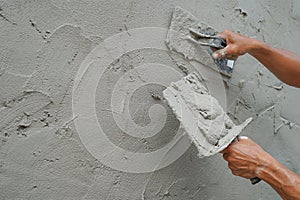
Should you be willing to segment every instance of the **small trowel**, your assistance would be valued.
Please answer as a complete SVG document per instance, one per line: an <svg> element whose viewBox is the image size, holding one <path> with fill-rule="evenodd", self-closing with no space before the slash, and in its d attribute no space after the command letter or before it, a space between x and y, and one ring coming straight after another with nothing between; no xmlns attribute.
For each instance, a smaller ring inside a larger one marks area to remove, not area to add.
<svg viewBox="0 0 300 200"><path fill-rule="evenodd" d="M216 59L212 57L214 50L221 49L225 48L227 44L225 40L216 36L217 32L213 28L206 24L200 21L189 12L179 7L175 7L169 29L166 40L166 43L170 50L175 51L181 54L186 58L191 60L195 60L215 70L228 77L231 77L235 63L235 60L231 60L226 58Z"/></svg>
<svg viewBox="0 0 300 200"><path fill-rule="evenodd" d="M226 41L224 39L211 35L204 34L195 30L195 29L190 28L190 37L187 37L188 39L196 44L209 47L207 50L212 57L214 50L224 49L227 45ZM235 60L231 60L226 58L216 59L212 58L220 71L220 73L229 77L232 75L235 62Z"/></svg>

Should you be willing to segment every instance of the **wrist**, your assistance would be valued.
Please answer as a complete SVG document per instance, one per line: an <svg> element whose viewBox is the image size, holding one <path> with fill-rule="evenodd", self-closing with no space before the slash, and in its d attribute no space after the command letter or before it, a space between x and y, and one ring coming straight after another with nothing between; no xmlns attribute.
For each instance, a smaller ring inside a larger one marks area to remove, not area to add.
<svg viewBox="0 0 300 200"><path fill-rule="evenodd" d="M267 153L266 157L265 155L263 161L259 164L256 171L257 177L258 177L268 183L272 183L272 185L281 186L283 185L282 180L284 180L281 174L280 175L281 169L281 163L280 163L270 155Z"/></svg>
<svg viewBox="0 0 300 200"><path fill-rule="evenodd" d="M261 179L264 179L267 174L271 173L273 168L272 164L273 162L273 158L267 153L263 154L265 155L260 156L260 158L257 164L256 171L255 169L256 175L257 177Z"/></svg>
<svg viewBox="0 0 300 200"><path fill-rule="evenodd" d="M249 43L248 47L247 52L248 53L253 56L255 57L255 56L263 54L265 55L268 54L268 53L271 48L269 45L261 41L251 38L250 37L248 43Z"/></svg>
<svg viewBox="0 0 300 200"><path fill-rule="evenodd" d="M256 176L263 180L267 183L278 192L279 195L284 199L297 199L300 195L300 177L295 173L291 171L275 159L274 158L270 156L270 157L266 163L265 161L265 167L260 168L260 172L259 170Z"/></svg>

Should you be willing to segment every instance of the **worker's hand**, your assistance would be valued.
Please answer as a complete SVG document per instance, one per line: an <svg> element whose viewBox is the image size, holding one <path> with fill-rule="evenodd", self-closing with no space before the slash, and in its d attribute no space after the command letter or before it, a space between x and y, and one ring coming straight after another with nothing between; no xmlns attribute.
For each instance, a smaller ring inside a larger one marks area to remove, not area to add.
<svg viewBox="0 0 300 200"><path fill-rule="evenodd" d="M243 55L249 51L255 40L251 38L244 36L241 35L237 33L229 31L230 30L224 30L224 31L218 34L217 37L224 38L222 39L226 40L227 46L223 49L218 50L213 53L213 57L216 59L224 58L225 57L229 59L236 60L238 56Z"/></svg>
<svg viewBox="0 0 300 200"><path fill-rule="evenodd" d="M264 167L268 166L270 159L270 155L266 152L258 145L250 139L246 137L239 137L239 142L234 142L221 152L225 160L228 161L228 165L234 175L249 179L255 177L259 177L259 173Z"/></svg>

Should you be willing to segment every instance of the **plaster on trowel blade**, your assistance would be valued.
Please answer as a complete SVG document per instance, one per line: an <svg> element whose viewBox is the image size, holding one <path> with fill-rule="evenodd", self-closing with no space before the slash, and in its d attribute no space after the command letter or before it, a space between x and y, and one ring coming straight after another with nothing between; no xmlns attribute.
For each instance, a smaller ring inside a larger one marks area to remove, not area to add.
<svg viewBox="0 0 300 200"><path fill-rule="evenodd" d="M203 80L196 73L192 73L172 84L162 92L165 99L174 112L187 134L198 150L198 156L201 157L213 155L221 151L229 145L251 121L253 118L249 118L240 125L235 125L225 112L217 100L209 92Z"/></svg>

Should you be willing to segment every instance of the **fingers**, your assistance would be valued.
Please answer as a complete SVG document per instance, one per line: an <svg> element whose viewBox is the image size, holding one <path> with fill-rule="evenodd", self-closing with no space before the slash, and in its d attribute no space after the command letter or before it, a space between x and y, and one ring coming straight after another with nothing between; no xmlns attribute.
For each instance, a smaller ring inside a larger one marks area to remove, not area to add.
<svg viewBox="0 0 300 200"><path fill-rule="evenodd" d="M212 57L215 59L219 59L226 58L232 60L236 60L238 57L239 56L234 53L234 48L233 48L229 45L227 45L224 49L220 49L213 52Z"/></svg>
<svg viewBox="0 0 300 200"><path fill-rule="evenodd" d="M233 55L229 56L228 54L227 58L231 60L237 60L238 56Z"/></svg>
<svg viewBox="0 0 300 200"><path fill-rule="evenodd" d="M217 50L212 54L214 55L212 55L214 59L219 59L227 57L228 49L226 46L224 49ZM228 46L229 43L229 40L228 39L229 35L231 32L227 30L224 30L224 31L218 34L217 33L217 37L221 38L225 40L226 40Z"/></svg>
<svg viewBox="0 0 300 200"><path fill-rule="evenodd" d="M217 34L216 36L225 40L227 39L225 38L227 38L225 34L222 33L224 32Z"/></svg>
<svg viewBox="0 0 300 200"><path fill-rule="evenodd" d="M218 59L225 58L227 53L227 48L223 48L225 49L221 49L216 51L212 54L212 56L214 59Z"/></svg>
<svg viewBox="0 0 300 200"><path fill-rule="evenodd" d="M236 60L238 56L243 55L248 52L247 51L248 43L246 37L240 35L236 33L232 32L228 30L225 30L216 36L226 40L227 46L223 49L225 50L218 50L214 52L213 57L215 59L227 58L231 60Z"/></svg>
<svg viewBox="0 0 300 200"><path fill-rule="evenodd" d="M224 160L228 161L228 158L229 154L228 153L224 153L223 156Z"/></svg>
<svg viewBox="0 0 300 200"><path fill-rule="evenodd" d="M253 178L256 176L254 175L248 172L250 171L246 170L231 170L231 171L233 175L242 177L248 179Z"/></svg>
<svg viewBox="0 0 300 200"><path fill-rule="evenodd" d="M222 154L226 153L227 152L227 148L225 149L219 152Z"/></svg>
<svg viewBox="0 0 300 200"><path fill-rule="evenodd" d="M221 151L219 152L223 154L223 158L226 160L228 160L224 157L226 153L227 156L225 157L228 157L230 151L235 142L232 142L228 147ZM238 141L245 140L251 140L246 136L238 136Z"/></svg>
<svg viewBox="0 0 300 200"><path fill-rule="evenodd" d="M222 155L227 162L228 160L228 167L231 171L233 175L242 177L247 178L251 178L255 177L254 170L253 171L247 163L245 163L241 164L240 162L237 166L236 163L237 159L235 159L231 158L229 154L226 153Z"/></svg>
<svg viewBox="0 0 300 200"><path fill-rule="evenodd" d="M239 141L233 142L224 150L220 152L223 154L224 161L225 159L228 163L228 166L231 171L234 175L246 178L252 178L257 176L257 163L259 163L258 159L262 154L260 149L259 146L246 136L240 136L239 135L238 140Z"/></svg>
<svg viewBox="0 0 300 200"><path fill-rule="evenodd" d="M250 170L248 166L238 166L238 167L230 163L228 163L228 167L231 171L233 175L242 177L247 178L249 179L254 177L256 176L253 172L253 170Z"/></svg>
<svg viewBox="0 0 300 200"><path fill-rule="evenodd" d="M225 29L224 31L218 34L217 33L217 37L219 37L223 39L227 40L228 36L233 32L230 31Z"/></svg>

